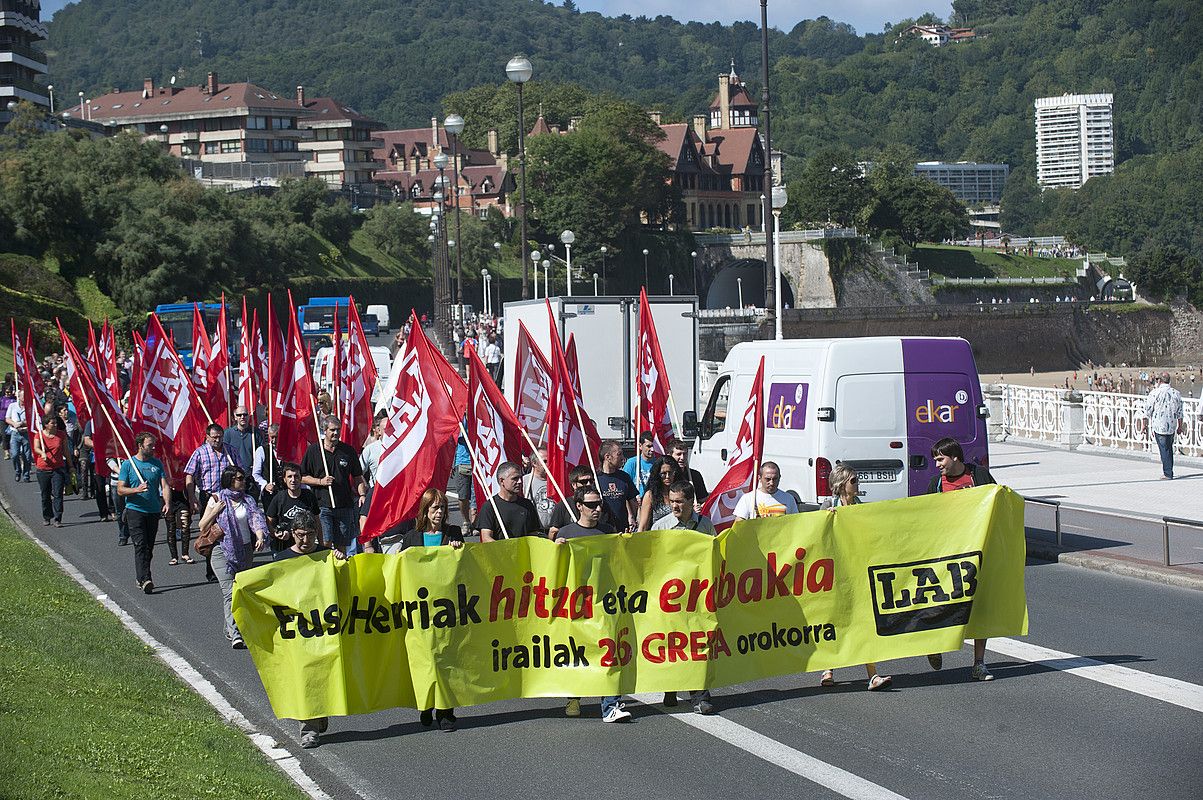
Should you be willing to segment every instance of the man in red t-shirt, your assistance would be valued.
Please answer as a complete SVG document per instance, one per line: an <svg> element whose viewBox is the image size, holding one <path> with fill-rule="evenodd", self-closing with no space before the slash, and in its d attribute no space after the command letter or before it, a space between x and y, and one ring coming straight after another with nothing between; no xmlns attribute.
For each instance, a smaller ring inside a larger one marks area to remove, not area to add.
<svg viewBox="0 0 1203 800"><path fill-rule="evenodd" d="M53 413L47 415L43 421L43 430L32 435L32 445L34 459L41 496L44 525L58 527L62 527L63 501L64 489L70 465L65 435L59 431L59 418Z"/></svg>
<svg viewBox="0 0 1203 800"><path fill-rule="evenodd" d="M935 443L932 448L931 455L939 470L939 474L933 477L928 486L928 493L940 493L996 483L986 468L975 464L965 464L962 446L954 439L947 437ZM974 680L983 681L993 680L993 676L983 664L987 639L974 639L974 663L970 674ZM929 661L933 669L940 669L942 665L942 654L928 655Z"/></svg>

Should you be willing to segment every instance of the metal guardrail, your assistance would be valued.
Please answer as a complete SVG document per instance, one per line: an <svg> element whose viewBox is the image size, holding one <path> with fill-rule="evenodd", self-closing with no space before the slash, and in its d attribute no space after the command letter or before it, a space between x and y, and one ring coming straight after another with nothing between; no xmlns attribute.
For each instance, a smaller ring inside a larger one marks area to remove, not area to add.
<svg viewBox="0 0 1203 800"><path fill-rule="evenodd" d="M1054 507L1055 533L1055 540L1058 547L1062 546L1061 507L1061 502L1058 501L1027 497L1021 495L1026 503L1032 503Z"/></svg>
<svg viewBox="0 0 1203 800"><path fill-rule="evenodd" d="M1162 520L1163 528L1163 562L1166 567L1171 566L1170 557L1170 525L1195 527L1203 529L1203 521L1194 520L1182 518L1163 516Z"/></svg>

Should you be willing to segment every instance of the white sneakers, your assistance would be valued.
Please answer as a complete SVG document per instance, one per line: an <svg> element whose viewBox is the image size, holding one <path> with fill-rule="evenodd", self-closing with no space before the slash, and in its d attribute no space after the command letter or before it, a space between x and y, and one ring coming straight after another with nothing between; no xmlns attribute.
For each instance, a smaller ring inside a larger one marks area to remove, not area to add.
<svg viewBox="0 0 1203 800"><path fill-rule="evenodd" d="M626 722L630 720L632 715L627 711L622 703L616 703L603 717L603 722L610 723Z"/></svg>

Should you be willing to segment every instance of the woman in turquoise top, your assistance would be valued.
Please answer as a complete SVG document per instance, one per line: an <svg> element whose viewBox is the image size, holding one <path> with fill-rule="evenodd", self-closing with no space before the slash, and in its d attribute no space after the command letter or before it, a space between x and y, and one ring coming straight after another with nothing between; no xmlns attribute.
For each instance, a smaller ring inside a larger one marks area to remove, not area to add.
<svg viewBox="0 0 1203 800"><path fill-rule="evenodd" d="M414 528L405 534L400 549L404 550L413 547L426 547L449 546L455 549L462 548L464 541L460 527L448 524L446 520L448 507L446 494L435 488L430 488L422 495ZM448 732L456 730L454 709L434 709L434 714L430 708L421 710L420 721L423 727L430 727L436 717L441 731Z"/></svg>

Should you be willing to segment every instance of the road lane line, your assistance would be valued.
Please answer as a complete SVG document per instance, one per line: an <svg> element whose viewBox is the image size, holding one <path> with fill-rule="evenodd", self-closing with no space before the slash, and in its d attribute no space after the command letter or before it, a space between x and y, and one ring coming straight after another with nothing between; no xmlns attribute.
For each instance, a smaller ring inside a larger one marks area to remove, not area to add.
<svg viewBox="0 0 1203 800"><path fill-rule="evenodd" d="M852 800L907 800L903 796L861 777L795 749L744 726L718 715L705 716L692 713L668 714L659 708L661 694L643 693L630 696L652 709L665 713L676 721L689 725L724 742Z"/></svg>
<svg viewBox="0 0 1203 800"><path fill-rule="evenodd" d="M7 498L0 496L0 504L13 524L52 558L58 566L113 615L175 673L191 689L201 696L227 721L249 738L259 750L291 779L311 800L333 800L304 770L298 758L276 742L274 738L262 732L225 697L219 690L182 656L156 639L122 607L91 581L75 566L46 542L35 535L30 527L10 508Z"/></svg>
<svg viewBox="0 0 1203 800"><path fill-rule="evenodd" d="M1172 678L1157 675L1124 666L1054 650L1011 638L989 639L986 649L1006 656L1071 674L1198 712L1203 712L1203 686Z"/></svg>

